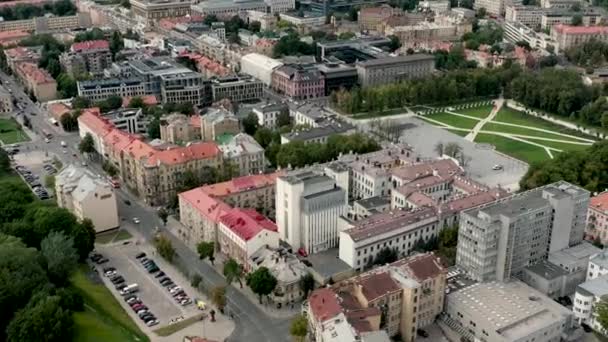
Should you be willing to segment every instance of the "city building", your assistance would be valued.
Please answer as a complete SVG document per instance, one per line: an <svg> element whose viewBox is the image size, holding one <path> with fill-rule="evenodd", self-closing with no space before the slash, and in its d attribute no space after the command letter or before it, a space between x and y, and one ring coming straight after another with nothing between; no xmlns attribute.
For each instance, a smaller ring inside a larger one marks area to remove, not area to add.
<svg viewBox="0 0 608 342"><path fill-rule="evenodd" d="M227 47L226 43L215 35L204 34L195 39L195 47L202 55L220 63L227 64Z"/></svg>
<svg viewBox="0 0 608 342"><path fill-rule="evenodd" d="M608 254L605 252L601 252L589 258L588 271L586 280L591 280L608 274Z"/></svg>
<svg viewBox="0 0 608 342"><path fill-rule="evenodd" d="M180 143L201 140L201 119L198 115L189 116L178 113L174 113L161 117L160 122L160 136L161 140L172 143Z"/></svg>
<svg viewBox="0 0 608 342"><path fill-rule="evenodd" d="M284 20L290 23L299 28L306 28L313 29L320 26L325 24L326 16L313 12L299 11L297 12L290 12L281 14L281 20Z"/></svg>
<svg viewBox="0 0 608 342"><path fill-rule="evenodd" d="M349 218L351 218L355 221L363 219L368 217L374 214L388 211L390 208L390 197L386 196L375 196L377 197L372 197L355 201L354 201L352 206L351 213L349 213Z"/></svg>
<svg viewBox="0 0 608 342"><path fill-rule="evenodd" d="M543 8L552 9L571 9L573 5L574 6L579 6L579 7L583 5L583 2L580 0L541 0L539 5Z"/></svg>
<svg viewBox="0 0 608 342"><path fill-rule="evenodd" d="M541 20L542 16L547 10L543 8L538 6L531 5L511 4L506 6L505 11L505 21L518 22L532 29L540 29L541 25Z"/></svg>
<svg viewBox="0 0 608 342"><path fill-rule="evenodd" d="M272 81L273 75L274 70L282 66L284 64L278 60L256 53L253 53L245 55L241 58L241 71L246 74L250 75L262 81L266 86L270 86Z"/></svg>
<svg viewBox="0 0 608 342"><path fill-rule="evenodd" d="M224 136L232 136L240 133L240 128L239 121L234 114L222 108L210 108L208 113L200 117L201 119L201 138L205 141L218 141Z"/></svg>
<svg viewBox="0 0 608 342"><path fill-rule="evenodd" d="M419 54L412 55L374 59L356 63L359 81L362 87L367 87L392 83L404 80L424 77L430 75L434 69L434 59L433 55Z"/></svg>
<svg viewBox="0 0 608 342"><path fill-rule="evenodd" d="M479 281L506 280L513 277L520 277L524 268L538 263L547 258L548 253L555 252L580 243L583 239L587 208L589 201L589 192L571 184L562 181L510 196L483 206L461 212L456 264L474 280Z"/></svg>
<svg viewBox="0 0 608 342"><path fill-rule="evenodd" d="M504 40L514 44L518 42L524 41L528 43L532 49L540 49L549 51L557 49L556 48L557 43L548 35L541 32L536 32L534 29L517 22L506 21L503 27L504 31Z"/></svg>
<svg viewBox="0 0 608 342"><path fill-rule="evenodd" d="M230 258L234 259L240 264L244 266L244 271L248 272L250 268L249 260L252 255L259 250L267 247L274 248L278 248L279 242L276 224L253 209L233 208L220 217L218 228L218 250Z"/></svg>
<svg viewBox="0 0 608 342"><path fill-rule="evenodd" d="M131 10L135 17L146 25L151 25L163 18L178 17L186 16L191 14L191 1L183 0L131 0Z"/></svg>
<svg viewBox="0 0 608 342"><path fill-rule="evenodd" d="M260 37L256 34L253 32L246 29L238 29L239 44L250 47L255 45Z"/></svg>
<svg viewBox="0 0 608 342"><path fill-rule="evenodd" d="M541 27L543 30L548 29L552 29L552 27L559 24L568 25L572 23L572 17L580 15L582 18L582 26L590 26L599 25L603 19L603 10L601 9L590 7L585 7L580 12L576 12L569 9L565 10L558 9L556 10L549 10L544 13L541 18Z"/></svg>
<svg viewBox="0 0 608 342"><path fill-rule="evenodd" d="M10 113L13 111L14 107L13 105L12 94L6 90L6 88L2 86L0 86L0 113Z"/></svg>
<svg viewBox="0 0 608 342"><path fill-rule="evenodd" d="M330 177L303 169L291 172L278 178L276 188L276 217L280 238L296 250L301 250L308 254L317 253L336 246L338 242L338 217L345 214L347 210L347 192L336 185L336 181Z"/></svg>
<svg viewBox="0 0 608 342"><path fill-rule="evenodd" d="M147 134L149 121L145 114L143 112L141 108L118 108L120 109L113 110L103 114L103 117L107 118L117 129L133 134Z"/></svg>
<svg viewBox="0 0 608 342"><path fill-rule="evenodd" d="M273 89L277 92L295 100L305 100L325 96L325 82L323 75L315 68L305 68L298 66L291 66L285 65L277 68L273 71L271 84Z"/></svg>
<svg viewBox="0 0 608 342"><path fill-rule="evenodd" d="M477 11L481 8L485 8L487 14L498 17L503 15L505 11L505 0L479 0L474 3L473 9Z"/></svg>
<svg viewBox="0 0 608 342"><path fill-rule="evenodd" d="M281 114L289 114L289 107L284 103L269 103L261 106L257 106L253 108L252 112L257 116L259 125L265 127L273 129L277 128L278 119Z"/></svg>
<svg viewBox="0 0 608 342"><path fill-rule="evenodd" d="M120 220L118 214L117 201L116 196L111 185L105 180L100 178L96 175L86 169L71 164L60 171L55 177L55 193L58 206L66 209L73 213L80 220L87 219L91 220L97 233L112 229L118 228L120 224Z"/></svg>
<svg viewBox="0 0 608 342"><path fill-rule="evenodd" d="M380 36L371 36L357 39L322 42L317 42L317 49L319 56L322 61L341 61L347 64L352 65L359 61L364 61L372 59L388 57L390 55L383 50L390 45L390 39Z"/></svg>
<svg viewBox="0 0 608 342"><path fill-rule="evenodd" d="M585 230L587 237L595 240L599 240L603 245L608 244L608 192L604 192L594 196L590 199L587 217L587 225Z"/></svg>
<svg viewBox="0 0 608 342"><path fill-rule="evenodd" d="M211 80L211 85L213 96L213 101L215 102L224 99L228 99L234 102L239 102L257 100L263 98L263 91L264 85L261 81L249 76L231 76L229 77L217 78Z"/></svg>
<svg viewBox="0 0 608 342"><path fill-rule="evenodd" d="M265 156L263 147L251 136L244 133L239 133L222 142L222 143L219 147L223 154L224 161L230 163L237 168L238 175L241 176L263 173L268 165L269 164Z"/></svg>
<svg viewBox="0 0 608 342"><path fill-rule="evenodd" d="M215 15L228 16L237 15L242 12L253 11L258 11L265 12L268 5L263 0L247 0L243 1L229 0L209 0L197 3L193 3L191 7L192 11L192 15L206 16L207 15Z"/></svg>
<svg viewBox="0 0 608 342"><path fill-rule="evenodd" d="M329 96L332 93L341 89L349 90L358 84L358 76L357 71L354 67L340 63L325 63L323 64L318 64L317 67L324 80L325 92L324 91L325 96Z"/></svg>
<svg viewBox="0 0 608 342"><path fill-rule="evenodd" d="M120 79L112 79L86 80L77 82L78 92L78 96L87 98L93 102L103 101L112 96L129 97L141 96L148 95L145 89L144 83L140 78Z"/></svg>
<svg viewBox="0 0 608 342"><path fill-rule="evenodd" d="M495 281L473 284L451 292L446 295L446 304L444 322L466 339L471 340L499 342L532 341L541 342L572 340L582 337L580 329L576 331L573 313L565 307L523 283L516 280L506 282Z"/></svg>
<svg viewBox="0 0 608 342"><path fill-rule="evenodd" d="M54 33L90 28L92 25L91 18L89 13L79 12L74 15L68 16L47 16L35 17L30 19L2 21L0 23L0 32L15 31L27 32L39 34L48 33Z"/></svg>
<svg viewBox="0 0 608 342"><path fill-rule="evenodd" d="M404 14L403 10L386 5L383 5L378 7L367 7L361 8L359 12L358 21L359 25L362 30L369 30L374 31L381 32L385 22L389 18L395 16L399 16Z"/></svg>
<svg viewBox="0 0 608 342"><path fill-rule="evenodd" d="M557 52L561 52L585 43L592 40L600 42L608 42L608 27L602 26L592 26L586 27L566 25L555 25L551 31L551 36L557 43Z"/></svg>
<svg viewBox="0 0 608 342"><path fill-rule="evenodd" d="M37 64L41 58L42 47L14 47L14 48L3 50L6 57L7 66L12 70L15 71L16 65L21 62L27 62Z"/></svg>
<svg viewBox="0 0 608 342"><path fill-rule="evenodd" d="M220 199L215 198L207 193L200 187L188 191L179 193L178 195L180 218L181 225L177 235L191 248L196 248L196 245L202 241L213 242L217 245L217 229L220 218L232 208Z"/></svg>
<svg viewBox="0 0 608 342"><path fill-rule="evenodd" d="M415 49L429 44L436 41L446 42L453 41L459 41L463 35L472 31L472 24L469 22L458 23L454 22L428 22L424 21L411 26L395 26L387 27L385 31L386 35L394 35L402 42L404 47Z"/></svg>
<svg viewBox="0 0 608 342"><path fill-rule="evenodd" d="M336 119L330 119L321 126L314 127L305 129L301 131L298 131L281 134L281 144L286 144L291 142L300 141L306 143L326 143L329 138L334 135L349 135L356 132L355 126L343 121Z"/></svg>
<svg viewBox="0 0 608 342"><path fill-rule="evenodd" d="M38 101L43 102L56 99L57 97L57 83L48 72L47 70L38 67L38 65L30 62L18 62L15 66L14 72L24 86L25 90L32 93Z"/></svg>
<svg viewBox="0 0 608 342"><path fill-rule="evenodd" d="M333 13L348 13L353 8L363 8L367 6L377 6L388 3L386 0L356 0L348 1L344 0L340 1L320 0L305 0L300 3L300 9L301 9L315 13L324 17Z"/></svg>
<svg viewBox="0 0 608 342"><path fill-rule="evenodd" d="M69 52L64 53L60 56L60 60L66 71L72 75L79 75L87 72L96 75L102 74L105 69L111 66L112 62L112 55L110 51L108 41L104 40L95 40L91 41L85 41L72 44Z"/></svg>
<svg viewBox="0 0 608 342"><path fill-rule="evenodd" d="M604 275L594 279L586 281L578 286L574 295L573 306L572 311L576 320L580 324L586 324L596 331L605 334L606 330L597 319L597 315L595 312L595 305L608 295L608 276Z"/></svg>
<svg viewBox="0 0 608 342"><path fill-rule="evenodd" d="M291 11L295 9L296 8L296 4L295 0L264 0L270 9L270 13L283 13Z"/></svg>

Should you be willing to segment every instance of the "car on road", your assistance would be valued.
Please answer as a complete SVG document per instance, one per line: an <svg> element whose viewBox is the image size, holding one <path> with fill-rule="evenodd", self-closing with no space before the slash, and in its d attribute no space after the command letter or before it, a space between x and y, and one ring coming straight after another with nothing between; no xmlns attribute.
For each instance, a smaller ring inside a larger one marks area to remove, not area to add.
<svg viewBox="0 0 608 342"><path fill-rule="evenodd" d="M504 166L503 168L503 165L497 164L493 166L492 169L492 170L496 171L501 170L503 170Z"/></svg>
<svg viewBox="0 0 608 342"><path fill-rule="evenodd" d="M46 138L44 139L45 143L50 143L50 139L48 138Z"/></svg>
<svg viewBox="0 0 608 342"><path fill-rule="evenodd" d="M135 224L139 224L140 223L140 219L136 217L135 218L134 216L133 221Z"/></svg>
<svg viewBox="0 0 608 342"><path fill-rule="evenodd" d="M101 254L97 253L93 253L90 257L90 260L94 262L96 262L101 259L105 257Z"/></svg>
<svg viewBox="0 0 608 342"><path fill-rule="evenodd" d="M155 319L153 319L147 322L146 323L147 326L150 327L154 326L159 324L159 321Z"/></svg>
<svg viewBox="0 0 608 342"><path fill-rule="evenodd" d="M135 256L137 258L135 259L140 259L145 257L146 255L146 253L142 252L140 253Z"/></svg>
<svg viewBox="0 0 608 342"><path fill-rule="evenodd" d="M591 333L593 331L591 327L587 324L585 323L581 323L581 326L586 333Z"/></svg>
<svg viewBox="0 0 608 342"><path fill-rule="evenodd" d="M126 205L130 206L131 204L130 200L126 199L123 201Z"/></svg>
<svg viewBox="0 0 608 342"><path fill-rule="evenodd" d="M105 258L102 258L98 260L95 262L99 265L101 265L105 263L109 262L109 259Z"/></svg>

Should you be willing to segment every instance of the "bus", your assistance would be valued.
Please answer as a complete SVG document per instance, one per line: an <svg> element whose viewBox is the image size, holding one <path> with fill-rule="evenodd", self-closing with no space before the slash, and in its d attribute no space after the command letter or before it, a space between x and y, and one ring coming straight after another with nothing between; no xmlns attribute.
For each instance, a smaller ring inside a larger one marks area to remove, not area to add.
<svg viewBox="0 0 608 342"><path fill-rule="evenodd" d="M51 133L44 129L42 129L42 134L45 138L50 139L54 136Z"/></svg>

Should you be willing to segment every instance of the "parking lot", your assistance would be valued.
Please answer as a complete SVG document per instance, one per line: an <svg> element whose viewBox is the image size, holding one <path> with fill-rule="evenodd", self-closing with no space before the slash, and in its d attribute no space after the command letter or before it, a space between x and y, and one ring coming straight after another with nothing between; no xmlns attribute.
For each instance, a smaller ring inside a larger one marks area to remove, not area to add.
<svg viewBox="0 0 608 342"><path fill-rule="evenodd" d="M15 170L25 181L40 199L48 199L52 194L55 189L46 189L45 178L48 175L55 175L58 171L56 167L52 165L52 159L40 151L32 151L24 150L25 147L18 145L14 145L13 149L5 148L10 151L14 151L13 157Z"/></svg>
<svg viewBox="0 0 608 342"><path fill-rule="evenodd" d="M134 293L148 310L158 320L159 324L149 328L125 301L108 277L103 277L106 285L133 319L145 331L154 330L182 319L186 319L200 312L194 302L197 294L191 287L188 280L160 257L155 255L151 249L139 247L133 240L129 240L128 244L121 242L111 245L97 246L96 251L108 259L108 262L98 266L99 272L103 273L102 268L112 267L116 268L117 275L121 275L125 280L125 285L138 284L138 291ZM174 283L180 287L193 302L185 306L180 305L168 290L158 280L168 276ZM146 253L145 257L154 260L160 271L151 275L141 263L141 259L135 257L142 252ZM165 275L161 277L155 277L161 270Z"/></svg>

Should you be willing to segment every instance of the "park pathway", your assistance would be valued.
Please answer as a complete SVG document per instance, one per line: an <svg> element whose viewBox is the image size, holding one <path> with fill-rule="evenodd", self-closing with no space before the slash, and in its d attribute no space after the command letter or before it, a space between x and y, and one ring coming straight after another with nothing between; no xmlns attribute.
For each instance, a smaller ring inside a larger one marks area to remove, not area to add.
<svg viewBox="0 0 608 342"><path fill-rule="evenodd" d="M502 107L504 103L504 98L500 98L494 101L494 107L489 115L478 123L475 126L471 131L470 133L466 135L464 139L473 142L481 129L486 123L493 120L498 113L499 111Z"/></svg>

